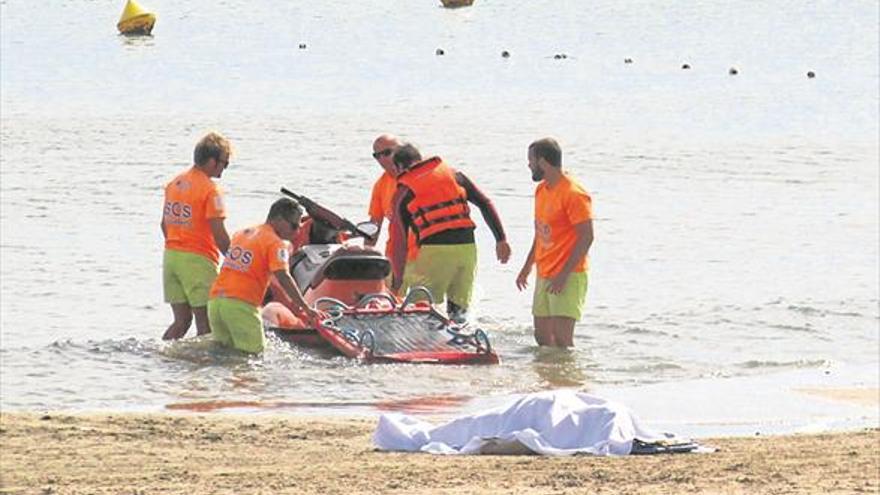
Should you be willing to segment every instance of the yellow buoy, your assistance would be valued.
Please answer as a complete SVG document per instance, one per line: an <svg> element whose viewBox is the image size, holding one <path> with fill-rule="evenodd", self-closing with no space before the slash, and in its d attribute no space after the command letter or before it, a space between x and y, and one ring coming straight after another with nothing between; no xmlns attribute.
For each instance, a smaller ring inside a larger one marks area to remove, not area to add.
<svg viewBox="0 0 880 495"><path fill-rule="evenodd" d="M156 14L146 11L141 5L134 0L127 0L123 13L117 25L118 30L123 34L132 35L150 35L156 20Z"/></svg>

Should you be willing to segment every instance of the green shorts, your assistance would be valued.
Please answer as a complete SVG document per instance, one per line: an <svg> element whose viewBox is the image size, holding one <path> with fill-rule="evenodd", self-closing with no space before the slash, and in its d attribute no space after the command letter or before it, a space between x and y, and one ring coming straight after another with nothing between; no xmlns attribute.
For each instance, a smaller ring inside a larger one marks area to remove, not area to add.
<svg viewBox="0 0 880 495"><path fill-rule="evenodd" d="M218 267L214 262L203 256L194 253L165 249L163 259L163 282L165 302L172 304L187 304L191 307L202 307L206 306L210 289L218 273Z"/></svg>
<svg viewBox="0 0 880 495"><path fill-rule="evenodd" d="M567 317L579 321L581 317L588 286L588 276L586 272L576 272L570 274L567 280L563 291L557 294L550 294L547 290L549 283L549 279L537 278L534 294L532 313L534 317Z"/></svg>
<svg viewBox="0 0 880 495"><path fill-rule="evenodd" d="M260 353L265 347L265 338L258 309L252 304L237 299L216 297L209 300L207 309L209 322L213 338L225 346L252 353Z"/></svg>
<svg viewBox="0 0 880 495"><path fill-rule="evenodd" d="M464 309L468 307L472 294L477 262L476 244L467 244L441 245L421 245L417 258L407 264L403 284L403 293L409 288L416 286L424 286L430 290L436 303L441 303L446 299Z"/></svg>

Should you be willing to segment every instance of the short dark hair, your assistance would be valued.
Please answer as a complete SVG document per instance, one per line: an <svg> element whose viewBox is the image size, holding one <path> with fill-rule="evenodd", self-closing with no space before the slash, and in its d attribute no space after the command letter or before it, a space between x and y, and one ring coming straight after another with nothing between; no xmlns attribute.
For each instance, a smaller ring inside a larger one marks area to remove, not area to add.
<svg viewBox="0 0 880 495"><path fill-rule="evenodd" d="M298 223L302 216L303 210L297 201L285 197L279 199L272 204L267 217L267 221L278 218Z"/></svg>
<svg viewBox="0 0 880 495"><path fill-rule="evenodd" d="M530 144L529 150L533 152L536 158L544 158L553 167L560 168L562 164L562 151L557 141L552 138L548 137L537 140Z"/></svg>
<svg viewBox="0 0 880 495"><path fill-rule="evenodd" d="M422 160L422 157L418 149L413 145L409 143L405 143L398 148L394 153L392 158L393 162L400 170L404 170L408 168L412 165Z"/></svg>

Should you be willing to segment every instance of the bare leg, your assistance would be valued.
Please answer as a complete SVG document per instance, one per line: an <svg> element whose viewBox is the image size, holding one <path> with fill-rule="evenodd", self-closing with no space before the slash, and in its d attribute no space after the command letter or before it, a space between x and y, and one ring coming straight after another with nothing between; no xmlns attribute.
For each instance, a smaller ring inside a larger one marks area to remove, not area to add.
<svg viewBox="0 0 880 495"><path fill-rule="evenodd" d="M209 334L211 333L207 312L206 306L201 307L193 307L192 312L195 317L195 320L197 332L197 336Z"/></svg>
<svg viewBox="0 0 880 495"><path fill-rule="evenodd" d="M193 316L192 310L188 304L184 303L174 303L176 304L171 304L174 320L163 335L163 340L174 340L182 338L188 330L192 322Z"/></svg>
<svg viewBox="0 0 880 495"><path fill-rule="evenodd" d="M575 323L576 323L574 319L566 317L551 317L547 319L552 320L552 326L554 338L554 345L562 348L573 347L573 334Z"/></svg>
<svg viewBox="0 0 880 495"><path fill-rule="evenodd" d="M534 321L535 339L539 346L555 346L555 334L552 327L554 318L552 317L539 317L535 316Z"/></svg>

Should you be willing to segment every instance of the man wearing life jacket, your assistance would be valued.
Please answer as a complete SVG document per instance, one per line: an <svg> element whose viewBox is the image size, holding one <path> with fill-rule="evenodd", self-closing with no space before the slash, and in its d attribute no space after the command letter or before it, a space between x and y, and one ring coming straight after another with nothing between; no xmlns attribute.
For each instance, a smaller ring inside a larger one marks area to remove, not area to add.
<svg viewBox="0 0 880 495"><path fill-rule="evenodd" d="M229 237L224 224L226 213L221 190L210 178L220 178L229 164L232 149L229 141L220 134L212 132L202 138L197 144L194 151L194 165L175 177L166 185L164 193L164 206L161 228L165 242L163 261L163 278L164 300L171 305L174 320L164 333L163 339L179 339L187 333L194 316L198 335L211 333L206 309L209 291L217 275L220 253L225 253L229 244Z"/></svg>
<svg viewBox="0 0 880 495"><path fill-rule="evenodd" d="M590 195L575 179L562 171L562 153L559 145L552 137L534 141L528 148L528 163L534 182L540 182L535 191L535 231L531 249L516 280L519 291L525 289L533 265L538 265L532 309L536 342L541 346L573 347L573 333L575 324L581 317L588 284L588 252L593 241L592 204Z"/></svg>
<svg viewBox="0 0 880 495"><path fill-rule="evenodd" d="M392 220L392 200L397 188L397 169L393 162L393 153L403 144L398 137L388 134L382 134L373 141L373 157L383 169L383 173L376 181L373 186L368 212L369 220L379 227L375 237L365 241L365 246L375 246L385 219ZM418 254L418 245L411 230L408 235L406 263L409 264L414 261ZM390 234L385 247L385 256L392 259L392 244Z"/></svg>
<svg viewBox="0 0 880 495"><path fill-rule="evenodd" d="M447 301L447 313L455 320L464 321L472 293L477 258L474 234L475 225L470 216L468 201L478 206L496 241L496 257L502 263L507 263L511 252L500 219L492 203L470 179L446 164L438 156L423 161L417 148L409 143L400 147L394 154L394 162L400 172L395 196L390 234L392 243L392 287L394 291L421 285L429 289L437 302ZM407 245L407 229L411 229L419 248L418 256L403 273Z"/></svg>
<svg viewBox="0 0 880 495"><path fill-rule="evenodd" d="M299 229L302 210L298 203L288 198L281 198L272 204L265 223L236 232L233 236L218 277L211 288L207 311L214 339L229 347L252 353L259 353L265 348L265 339L258 308L269 285L270 277L274 276L302 316L310 321L327 316L309 307L302 297L302 293L289 273L289 243Z"/></svg>

